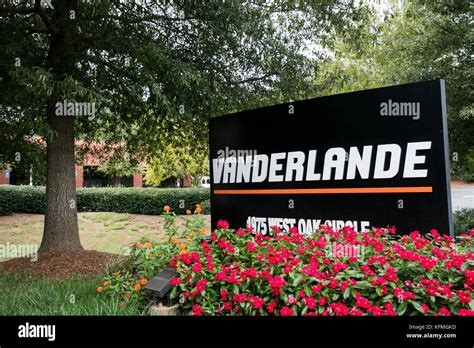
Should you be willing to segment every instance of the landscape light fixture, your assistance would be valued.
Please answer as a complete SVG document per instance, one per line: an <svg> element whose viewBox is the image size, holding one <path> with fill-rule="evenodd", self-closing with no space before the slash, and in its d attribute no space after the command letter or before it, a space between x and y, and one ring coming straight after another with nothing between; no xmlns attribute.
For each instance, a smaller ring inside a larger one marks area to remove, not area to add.
<svg viewBox="0 0 474 348"><path fill-rule="evenodd" d="M177 274L175 268L171 267L167 267L159 273L153 278L152 278L144 288L145 289L153 292L153 295L161 300L165 298L172 287L171 281Z"/></svg>

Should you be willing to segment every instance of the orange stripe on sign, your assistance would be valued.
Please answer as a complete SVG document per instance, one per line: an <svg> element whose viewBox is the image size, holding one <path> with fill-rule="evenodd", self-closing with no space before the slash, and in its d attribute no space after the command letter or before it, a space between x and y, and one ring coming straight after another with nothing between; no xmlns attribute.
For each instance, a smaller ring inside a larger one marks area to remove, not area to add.
<svg viewBox="0 0 474 348"><path fill-rule="evenodd" d="M376 193L432 193L432 186L422 186L420 187L379 187L357 188L329 188L307 189L225 189L227 190L218 189L214 190L214 194L219 195L242 194L254 195L257 194L353 194Z"/></svg>

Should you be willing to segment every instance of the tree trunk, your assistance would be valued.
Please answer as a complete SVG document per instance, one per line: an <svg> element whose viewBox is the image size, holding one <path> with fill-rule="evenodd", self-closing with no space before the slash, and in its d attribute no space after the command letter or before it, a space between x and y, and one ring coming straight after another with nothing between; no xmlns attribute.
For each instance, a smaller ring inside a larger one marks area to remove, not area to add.
<svg viewBox="0 0 474 348"><path fill-rule="evenodd" d="M56 102L63 102L64 90L56 90L47 101L46 116L47 122L53 134L47 138L46 208L44 230L40 251L69 251L82 250L78 228L75 180L75 145L74 130L75 116L56 116ZM77 0L55 1L53 16L51 22L58 28L50 34L47 64L54 76L55 80L59 82L68 77L74 78L77 55L74 45L75 41L74 34L74 21L69 18L70 11L77 9Z"/></svg>
<svg viewBox="0 0 474 348"><path fill-rule="evenodd" d="M53 115L48 117L49 126L58 134L47 141L47 171L46 194L46 214L45 218L43 239L41 244L40 251L68 250L82 250L79 236L77 214L77 206L75 182L75 163L74 140L74 117L66 116L62 117Z"/></svg>

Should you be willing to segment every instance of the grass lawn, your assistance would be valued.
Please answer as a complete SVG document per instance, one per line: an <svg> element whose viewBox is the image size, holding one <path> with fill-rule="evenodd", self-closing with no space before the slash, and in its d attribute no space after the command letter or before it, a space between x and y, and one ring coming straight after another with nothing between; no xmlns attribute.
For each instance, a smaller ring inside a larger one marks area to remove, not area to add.
<svg viewBox="0 0 474 348"><path fill-rule="evenodd" d="M128 246L143 237L156 241L160 241L164 237L163 230L164 219L159 216L124 214L120 213L98 212L86 212L84 213L78 213L78 221L82 246L87 250L95 250L103 252L115 253L120 254L124 247ZM8 242L11 244L35 244L39 246L41 242L44 219L44 215L34 214L15 214L8 216L0 216L0 244L4 244ZM210 227L210 216L202 215L207 220Z"/></svg>
<svg viewBox="0 0 474 348"><path fill-rule="evenodd" d="M0 275L0 315L144 315L147 309L132 303L121 304L116 299L99 295L96 291L96 287L101 281L100 277L74 278L63 280L54 280L47 278L34 278L27 275L5 273Z"/></svg>
<svg viewBox="0 0 474 348"><path fill-rule="evenodd" d="M48 277L35 277L26 273L12 273L0 272L0 315L142 315L147 313L147 308L139 305L129 303L125 304L116 299L100 296L95 289L101 284L101 275L94 276L70 277L62 280L52 279ZM143 237L159 242L164 236L163 229L164 219L159 216L153 216L110 213L79 213L79 227L81 241L84 249L117 254L121 253L123 249ZM40 246L44 219L44 215L28 214L14 214L10 216L0 216L0 244L32 244ZM210 216L203 216L207 222L210 227Z"/></svg>

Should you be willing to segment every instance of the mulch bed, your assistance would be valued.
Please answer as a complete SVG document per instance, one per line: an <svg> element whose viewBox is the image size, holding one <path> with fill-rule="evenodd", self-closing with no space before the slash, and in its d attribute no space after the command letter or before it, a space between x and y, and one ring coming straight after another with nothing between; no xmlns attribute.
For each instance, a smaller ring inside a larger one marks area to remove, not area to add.
<svg viewBox="0 0 474 348"><path fill-rule="evenodd" d="M28 258L17 258L5 261L0 263L0 272L23 273L25 272L31 276L48 277L58 279L62 279L74 276L91 276L103 274L106 270L107 266L113 261L117 260L121 256L114 254L101 252L90 250L83 250L85 251L43 252L38 253L38 260L33 262Z"/></svg>

